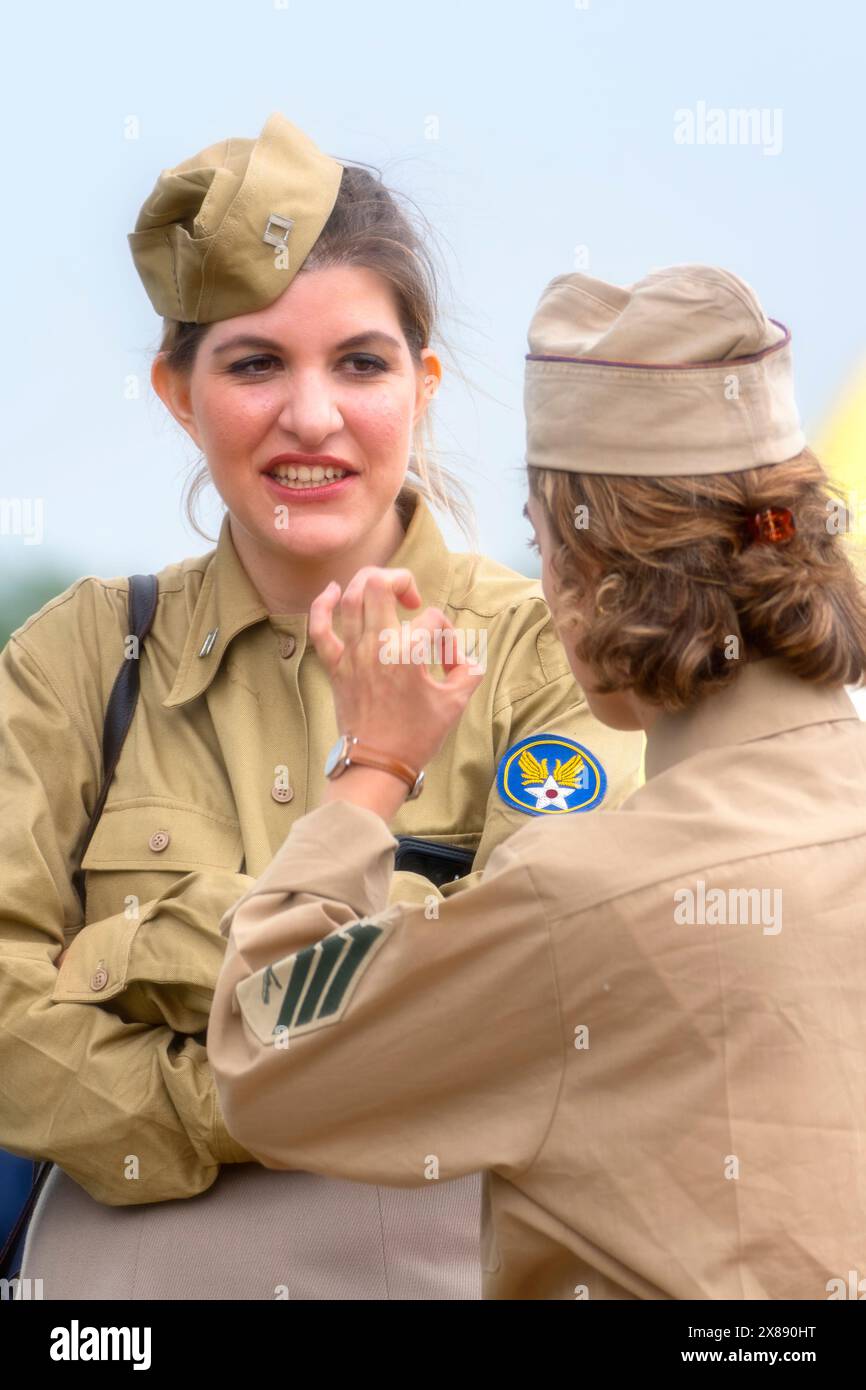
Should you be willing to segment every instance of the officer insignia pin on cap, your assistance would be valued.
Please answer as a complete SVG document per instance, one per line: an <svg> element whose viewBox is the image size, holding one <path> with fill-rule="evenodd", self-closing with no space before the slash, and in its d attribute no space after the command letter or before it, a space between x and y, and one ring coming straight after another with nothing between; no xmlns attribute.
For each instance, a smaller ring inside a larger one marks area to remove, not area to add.
<svg viewBox="0 0 866 1390"><path fill-rule="evenodd" d="M512 745L501 758L497 773L497 786L500 797L505 804L528 815L558 815L594 809L601 803L606 792L607 778L602 764L587 748L573 740L559 735L541 733L526 738Z"/></svg>

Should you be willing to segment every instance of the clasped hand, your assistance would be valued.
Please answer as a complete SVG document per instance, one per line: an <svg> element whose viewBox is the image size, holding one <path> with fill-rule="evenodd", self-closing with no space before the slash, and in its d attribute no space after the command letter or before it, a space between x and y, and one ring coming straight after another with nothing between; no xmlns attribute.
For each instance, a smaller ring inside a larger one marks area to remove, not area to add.
<svg viewBox="0 0 866 1390"><path fill-rule="evenodd" d="M308 633L331 681L339 732L349 732L378 752L389 755L420 770L434 758L485 674L480 665L461 656L458 642L444 636L457 630L438 608L429 607L409 622L408 644L400 641L401 625L396 602L410 609L421 608L421 598L411 570L364 566L341 593L340 585L333 581L311 604ZM443 680L435 679L427 662L415 659L420 644L414 634L441 635ZM394 649L413 653L413 660L393 659ZM334 617L339 617L340 635L334 630Z"/></svg>

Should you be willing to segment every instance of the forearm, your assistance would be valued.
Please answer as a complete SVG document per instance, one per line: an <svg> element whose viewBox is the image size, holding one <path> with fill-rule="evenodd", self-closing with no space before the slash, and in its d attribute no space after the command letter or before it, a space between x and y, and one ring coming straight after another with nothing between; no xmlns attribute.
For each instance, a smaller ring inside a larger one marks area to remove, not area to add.
<svg viewBox="0 0 866 1390"><path fill-rule="evenodd" d="M392 774L359 765L352 765L338 778L329 780L319 802L320 806L339 802L372 811L388 826L407 797L408 785ZM444 900L445 893L434 882L415 872L395 871L392 877L388 896L389 902L414 903L429 908L430 902ZM473 881L481 877L473 874ZM454 891L446 884L446 891Z"/></svg>
<svg viewBox="0 0 866 1390"><path fill-rule="evenodd" d="M402 805L410 790L408 784L395 775L375 768L355 764L350 766L338 777L329 779L318 804L323 805L339 801L365 808L380 816L388 824Z"/></svg>
<svg viewBox="0 0 866 1390"><path fill-rule="evenodd" d="M562 1062L561 1026L547 925L526 866L502 849L496 874L477 888L442 901L435 920L420 905L385 903L393 844L378 815L346 805L317 809L298 823L256 889L223 919L221 930L230 938L214 996L208 1047L230 1130L264 1166L307 1170L356 1181L423 1187L429 1178L426 1156L436 1154L440 1178L449 1179L498 1163L521 1168L537 1150L557 1096Z"/></svg>
<svg viewBox="0 0 866 1390"><path fill-rule="evenodd" d="M48 953L15 954L7 945L0 959L0 1145L19 1155L56 1162L95 1199L108 1205L130 1205L188 1197L210 1188L222 1162L249 1160L225 1129L205 1048L192 1038L180 1036L168 1027L125 1023L96 1004L59 1003L51 999L51 983L56 974Z"/></svg>

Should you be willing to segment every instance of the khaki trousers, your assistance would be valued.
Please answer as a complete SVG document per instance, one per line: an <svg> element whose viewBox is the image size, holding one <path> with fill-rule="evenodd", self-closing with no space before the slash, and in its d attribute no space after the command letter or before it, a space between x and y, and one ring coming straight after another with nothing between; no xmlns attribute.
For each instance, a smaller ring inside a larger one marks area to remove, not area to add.
<svg viewBox="0 0 866 1390"><path fill-rule="evenodd" d="M223 1166L213 1187L191 1199L123 1207L102 1206L57 1166L49 1173L30 1222L20 1278L41 1279L44 1299L175 1300L193 1299L396 1300L469 1300L481 1298L480 1237L481 1174L415 1189L396 1189L327 1178L303 1172L278 1172L252 1163Z"/></svg>

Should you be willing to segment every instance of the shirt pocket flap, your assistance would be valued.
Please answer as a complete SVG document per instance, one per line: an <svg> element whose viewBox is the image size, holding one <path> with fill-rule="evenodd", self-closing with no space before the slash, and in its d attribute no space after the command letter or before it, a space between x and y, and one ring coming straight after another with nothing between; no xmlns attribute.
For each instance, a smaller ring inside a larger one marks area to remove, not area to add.
<svg viewBox="0 0 866 1390"><path fill-rule="evenodd" d="M95 870L166 871L186 872L211 867L239 870L244 854L239 822L198 808L157 798L142 798L134 803L105 807L81 862L84 872Z"/></svg>
<svg viewBox="0 0 866 1390"><path fill-rule="evenodd" d="M232 877L240 872L244 848L238 821L187 805L153 797L105 807L81 862L85 872L86 922L72 934L52 996L54 1001L104 1003L126 990L131 980L145 979L212 987L217 967L201 933L191 924L209 910L216 919ZM177 919L164 925L148 920L145 906L188 875L205 875L206 882L191 880L178 899ZM137 944L142 926L148 939ZM214 939L224 948L214 925ZM208 870L216 875L211 886ZM237 883L237 896L245 884Z"/></svg>

